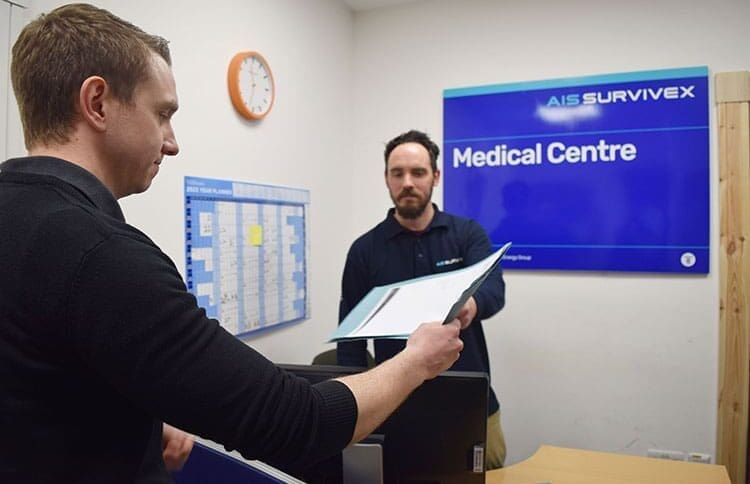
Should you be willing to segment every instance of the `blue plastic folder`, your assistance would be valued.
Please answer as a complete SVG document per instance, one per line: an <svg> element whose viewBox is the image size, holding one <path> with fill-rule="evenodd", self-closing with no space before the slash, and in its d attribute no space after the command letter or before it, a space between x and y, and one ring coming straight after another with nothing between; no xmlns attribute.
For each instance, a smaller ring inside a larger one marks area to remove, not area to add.
<svg viewBox="0 0 750 484"><path fill-rule="evenodd" d="M376 338L407 338L421 323L433 321L449 322L455 318L468 299L474 294L488 276L499 264L503 256L511 245L510 241L488 257L470 266L455 271L416 278L385 286L378 286L372 289L350 312L330 338L330 342L345 340Z"/></svg>

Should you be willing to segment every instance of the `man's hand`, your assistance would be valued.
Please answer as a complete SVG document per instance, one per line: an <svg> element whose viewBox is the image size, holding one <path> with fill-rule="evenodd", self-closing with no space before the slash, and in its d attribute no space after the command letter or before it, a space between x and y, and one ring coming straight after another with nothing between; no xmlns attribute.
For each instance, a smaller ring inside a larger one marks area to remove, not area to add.
<svg viewBox="0 0 750 484"><path fill-rule="evenodd" d="M163 458L168 471L173 471L180 470L188 458L193 447L194 437L189 434L167 424L163 424L162 446L163 452Z"/></svg>
<svg viewBox="0 0 750 484"><path fill-rule="evenodd" d="M461 330L465 330L469 326L476 316L477 310L476 301L472 295L467 301L457 316L457 318L460 322Z"/></svg>
<svg viewBox="0 0 750 484"><path fill-rule="evenodd" d="M358 410L358 417L351 442L357 442L368 435L379 425L424 381L435 377L452 366L458 358L463 347L463 341L459 338L460 323L457 319L447 324L439 322L421 324L411 335L404 350L371 370L337 379L349 387L356 399Z"/></svg>
<svg viewBox="0 0 750 484"><path fill-rule="evenodd" d="M461 322L457 319L447 324L443 324L439 322L422 324L412 333L407 342L404 353L412 358L411 367L413 371L421 371L425 381L431 379L451 367L458 358L463 347L463 343L459 337Z"/></svg>

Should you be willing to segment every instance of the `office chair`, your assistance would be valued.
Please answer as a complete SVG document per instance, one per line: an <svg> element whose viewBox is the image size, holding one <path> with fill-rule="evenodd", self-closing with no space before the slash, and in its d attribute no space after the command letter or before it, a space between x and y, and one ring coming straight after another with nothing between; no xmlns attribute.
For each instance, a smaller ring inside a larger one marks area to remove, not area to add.
<svg viewBox="0 0 750 484"><path fill-rule="evenodd" d="M313 358L312 365L337 365L336 348L333 348L320 353ZM375 366L375 361L372 355L368 349L367 354L367 367L371 368Z"/></svg>

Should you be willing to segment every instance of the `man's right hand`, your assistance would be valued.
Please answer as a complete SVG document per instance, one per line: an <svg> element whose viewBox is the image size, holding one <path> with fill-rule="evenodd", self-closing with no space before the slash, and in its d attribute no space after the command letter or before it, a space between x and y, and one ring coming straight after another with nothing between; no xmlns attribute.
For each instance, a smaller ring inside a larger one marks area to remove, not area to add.
<svg viewBox="0 0 750 484"><path fill-rule="evenodd" d="M410 336L404 351L404 356L408 356L413 371L422 372L423 380L432 379L452 366L458 358L463 347L463 343L459 336L461 328L460 320L456 319L446 325L439 322L421 324Z"/></svg>
<svg viewBox="0 0 750 484"><path fill-rule="evenodd" d="M463 348L463 343L459 337L460 329L460 322L456 320L444 325L439 322L421 324L411 335L404 350L369 371L337 379L349 387L357 401L358 417L351 442L356 442L368 435L390 415L408 396L414 390L426 380L433 378L453 365Z"/></svg>

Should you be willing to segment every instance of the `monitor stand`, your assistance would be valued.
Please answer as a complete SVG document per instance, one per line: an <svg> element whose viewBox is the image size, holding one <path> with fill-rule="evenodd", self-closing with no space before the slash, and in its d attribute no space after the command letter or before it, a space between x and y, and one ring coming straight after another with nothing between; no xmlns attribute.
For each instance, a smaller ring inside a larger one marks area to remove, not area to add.
<svg viewBox="0 0 750 484"><path fill-rule="evenodd" d="M342 453L343 473L343 484L383 484L383 448L381 443L376 441L370 437L363 442L355 444L344 449Z"/></svg>

